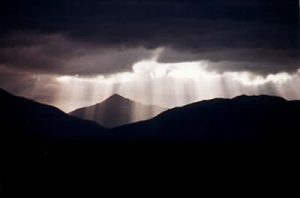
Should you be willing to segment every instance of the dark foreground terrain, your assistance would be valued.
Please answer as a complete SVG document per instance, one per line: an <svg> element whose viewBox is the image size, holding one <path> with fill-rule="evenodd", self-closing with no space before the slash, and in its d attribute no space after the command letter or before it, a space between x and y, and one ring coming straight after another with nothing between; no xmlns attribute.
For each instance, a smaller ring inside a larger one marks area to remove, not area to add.
<svg viewBox="0 0 300 198"><path fill-rule="evenodd" d="M103 195L107 192L111 195L132 193L141 196L155 194L159 189L163 189L169 195L188 187L200 193L208 190L205 186L212 186L211 193L222 193L224 188L236 192L243 189L246 195L256 189L262 189L275 191L277 187L292 181L297 167L300 112L300 103L296 101L287 101L281 98L268 96L242 96L232 99L217 99L195 103L187 106L169 110L150 120L111 129L104 128L95 123L73 117L53 107L11 95L2 89L0 93L1 117L1 191L4 195L22 194L35 194L42 197L52 194L56 196L82 193L86 194L93 193ZM192 190L186 190L183 195L185 196Z"/></svg>

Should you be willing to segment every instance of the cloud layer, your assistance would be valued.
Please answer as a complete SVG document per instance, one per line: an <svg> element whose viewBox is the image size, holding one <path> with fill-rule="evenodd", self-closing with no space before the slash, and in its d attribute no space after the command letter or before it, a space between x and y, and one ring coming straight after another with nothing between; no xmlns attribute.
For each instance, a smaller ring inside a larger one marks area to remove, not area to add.
<svg viewBox="0 0 300 198"><path fill-rule="evenodd" d="M258 0L247 1L237 0L205 0L199 1L191 0L179 1L159 0L149 1L127 0L87 0L83 1L77 0L44 1L32 0L21 1L17 0L1 1L0 11L1 15L0 64L7 67L39 73L48 73L89 75L118 72L131 69L132 64L152 55L153 50L162 47L166 49L158 59L162 62L175 62L207 60L216 64L211 64L211 69L222 72L227 71L250 71L262 74L275 73L284 71L294 72L300 67L299 20L299 3L295 0L278 1Z"/></svg>

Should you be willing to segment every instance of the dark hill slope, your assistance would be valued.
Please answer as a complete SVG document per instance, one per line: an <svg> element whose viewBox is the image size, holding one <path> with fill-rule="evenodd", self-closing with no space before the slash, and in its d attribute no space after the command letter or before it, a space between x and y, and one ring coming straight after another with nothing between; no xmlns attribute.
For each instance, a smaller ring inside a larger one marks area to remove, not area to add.
<svg viewBox="0 0 300 198"><path fill-rule="evenodd" d="M93 122L84 120L71 116L52 106L42 104L20 97L14 96L5 91L0 89L0 105L1 113L0 117L1 123L1 136L4 136L12 138L25 137L31 138L76 140L91 140L99 138L108 130Z"/></svg>
<svg viewBox="0 0 300 198"><path fill-rule="evenodd" d="M254 141L293 140L300 132L299 124L300 118L300 101L287 101L279 97L275 97L262 95L263 96L241 96L231 99L216 99L204 101L173 109L167 111L150 120L120 127L114 130L123 138L129 140L139 140L176 141L183 142L187 141L198 142L225 142Z"/></svg>

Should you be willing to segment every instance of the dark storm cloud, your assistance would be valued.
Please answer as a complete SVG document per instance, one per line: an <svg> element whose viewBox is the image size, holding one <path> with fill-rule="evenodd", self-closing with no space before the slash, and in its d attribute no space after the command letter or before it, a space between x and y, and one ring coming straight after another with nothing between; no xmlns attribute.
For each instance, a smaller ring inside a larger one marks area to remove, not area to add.
<svg viewBox="0 0 300 198"><path fill-rule="evenodd" d="M8 1L1 1L1 36L0 63L20 69L54 73L72 74L79 73L88 74L113 72L127 68L134 62L149 56L147 49L153 49L159 47L165 47L172 52L165 51L159 59L164 62L170 62L193 60L208 60L217 64L212 68L220 71L245 70L264 74L284 71L295 71L299 66L299 6L297 0L253 0L249 1L239 0L183 0L154 0L150 1L132 0L87 0L83 1L75 0L46 0L42 1L32 0L12 0ZM19 34L25 32L33 32L37 35L61 35L61 40L54 45L51 36L45 40L41 40L39 36L28 39L10 36L12 32ZM123 57L118 59L120 49L122 49ZM144 53L135 50L144 48ZM126 49L132 49L128 55ZM108 54L102 58L100 54ZM115 54L111 59L109 54ZM173 51L178 52L175 57ZM104 49L109 49L103 53Z"/></svg>
<svg viewBox="0 0 300 198"><path fill-rule="evenodd" d="M300 56L299 51L295 50L279 49L248 48L247 48L234 49L220 49L203 51L191 52L186 51L186 52L179 51L168 49L164 50L160 55L158 59L159 62L170 63L180 62L184 61L205 60L209 60L209 66L207 69L221 72L232 71L250 71L265 75L272 73L285 72L289 72L293 73L297 71L300 67Z"/></svg>
<svg viewBox="0 0 300 198"><path fill-rule="evenodd" d="M42 74L81 75L88 75L107 74L117 72L121 72L127 70L136 62L143 59L149 58L152 56L152 52L143 48L125 49L120 48L96 47L85 43L72 41L60 35L30 35L18 34L9 39L15 43L24 43L19 46L8 46L0 48L0 60L3 65L13 70L17 69Z"/></svg>

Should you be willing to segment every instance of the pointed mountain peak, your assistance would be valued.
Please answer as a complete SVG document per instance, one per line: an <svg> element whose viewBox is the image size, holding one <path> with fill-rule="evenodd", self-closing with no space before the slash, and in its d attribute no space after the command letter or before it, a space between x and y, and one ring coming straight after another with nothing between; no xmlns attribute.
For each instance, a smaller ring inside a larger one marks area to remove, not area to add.
<svg viewBox="0 0 300 198"><path fill-rule="evenodd" d="M127 104L132 103L132 104L136 103L136 102L130 99L129 99L117 94L114 94L110 96L102 101L103 102L96 104L99 105L114 105L112 106L116 105Z"/></svg>
<svg viewBox="0 0 300 198"><path fill-rule="evenodd" d="M105 101L110 101L111 100L116 101L127 100L131 100L129 99L124 97L118 94L114 94L104 100Z"/></svg>
<svg viewBox="0 0 300 198"><path fill-rule="evenodd" d="M109 97L110 98L126 98L118 94L114 94Z"/></svg>

